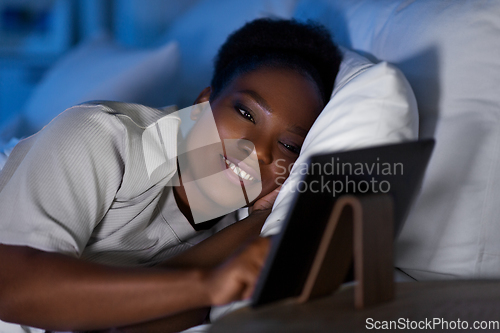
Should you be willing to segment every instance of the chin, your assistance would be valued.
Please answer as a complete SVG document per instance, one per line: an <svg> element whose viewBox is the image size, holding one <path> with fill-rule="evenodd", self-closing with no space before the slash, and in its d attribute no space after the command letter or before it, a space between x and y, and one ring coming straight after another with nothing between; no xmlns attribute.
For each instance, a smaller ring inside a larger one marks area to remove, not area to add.
<svg viewBox="0 0 500 333"><path fill-rule="evenodd" d="M214 208L214 210L225 209L228 213L233 211L246 206L247 204L241 188L232 184L224 184L219 183L206 186L200 186L200 192L204 195Z"/></svg>

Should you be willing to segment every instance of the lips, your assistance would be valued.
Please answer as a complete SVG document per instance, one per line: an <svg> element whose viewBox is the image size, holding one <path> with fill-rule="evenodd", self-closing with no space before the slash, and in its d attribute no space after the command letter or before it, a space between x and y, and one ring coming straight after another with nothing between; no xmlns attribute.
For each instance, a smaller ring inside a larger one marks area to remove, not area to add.
<svg viewBox="0 0 500 333"><path fill-rule="evenodd" d="M236 175L243 180L248 181L259 181L260 179L255 170L247 165L244 161L237 161L230 157L228 158L221 155L221 157L227 168L229 169Z"/></svg>
<svg viewBox="0 0 500 333"><path fill-rule="evenodd" d="M255 178L237 166L233 163L226 159L225 158L225 162L230 169L239 177L245 180L252 180Z"/></svg>

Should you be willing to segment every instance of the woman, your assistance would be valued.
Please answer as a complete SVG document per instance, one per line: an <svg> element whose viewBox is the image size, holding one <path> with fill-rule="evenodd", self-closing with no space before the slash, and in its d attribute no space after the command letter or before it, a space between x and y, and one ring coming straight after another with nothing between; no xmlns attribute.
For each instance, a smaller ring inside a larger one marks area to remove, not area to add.
<svg viewBox="0 0 500 333"><path fill-rule="evenodd" d="M218 53L211 86L204 89L195 101L196 105L209 102L210 108L192 107L191 117L197 121L185 141L185 159L176 153L179 120L175 115L139 105L111 102L88 103L67 110L45 128L16 147L0 175L0 300L0 319L51 330L83 330L107 328L151 321L166 325L172 331L203 321L208 307L249 297L267 252L268 241L260 238L242 251L241 246L257 236L274 202L279 184L277 180L278 161L294 163L306 134L329 99L340 61L340 56L329 34L322 28L286 20L261 19L249 23L229 37ZM241 193L250 211L250 215L208 238L213 232L232 222L233 213L222 217L212 211L215 206L226 212L243 206L235 193ZM209 125L214 122L222 150ZM214 174L220 176L215 183L204 181Z"/></svg>

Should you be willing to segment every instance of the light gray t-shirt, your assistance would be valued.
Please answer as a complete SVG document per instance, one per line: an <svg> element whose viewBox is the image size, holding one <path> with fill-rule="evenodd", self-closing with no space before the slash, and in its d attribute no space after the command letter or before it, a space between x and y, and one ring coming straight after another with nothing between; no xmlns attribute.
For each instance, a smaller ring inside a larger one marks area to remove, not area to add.
<svg viewBox="0 0 500 333"><path fill-rule="evenodd" d="M213 234L236 220L236 213L227 216L211 229L196 232L177 207L171 187L166 186L176 172L175 154L180 120L170 108L160 110L136 104L113 102L95 102L75 106L65 111L38 133L22 141L16 146L0 174L0 243L14 245L25 245L45 251L62 253L96 262L124 266L150 265L161 261L186 249ZM143 149L142 136L145 129L160 123L158 134L167 157L166 161L148 175Z"/></svg>

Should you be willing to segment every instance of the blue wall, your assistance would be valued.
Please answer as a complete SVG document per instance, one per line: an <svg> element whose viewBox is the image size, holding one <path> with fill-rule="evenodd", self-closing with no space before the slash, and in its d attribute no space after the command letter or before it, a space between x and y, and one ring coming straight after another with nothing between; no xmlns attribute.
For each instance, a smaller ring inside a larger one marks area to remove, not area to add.
<svg viewBox="0 0 500 333"><path fill-rule="evenodd" d="M94 36L105 32L121 45L129 47L146 48L158 43L174 19L198 0L185 0L181 1L167 0L29 0L20 2L16 0L0 0L0 127L7 124L21 113L32 93L47 72L49 68L80 43Z"/></svg>

